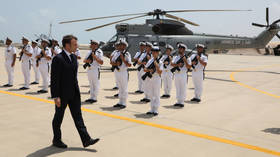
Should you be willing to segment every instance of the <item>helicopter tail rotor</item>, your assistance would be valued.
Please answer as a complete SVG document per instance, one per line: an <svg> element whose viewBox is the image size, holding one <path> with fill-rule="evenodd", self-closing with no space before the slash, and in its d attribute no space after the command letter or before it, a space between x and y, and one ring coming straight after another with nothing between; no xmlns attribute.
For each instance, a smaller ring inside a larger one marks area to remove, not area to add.
<svg viewBox="0 0 280 157"><path fill-rule="evenodd" d="M280 22L280 19L275 21L271 24L269 22L269 8L266 8L266 22L267 24L266 25L262 24L252 23L253 26L260 27L265 27L271 29L276 28L280 29L280 27L276 24ZM278 34L275 35L280 39L280 35Z"/></svg>

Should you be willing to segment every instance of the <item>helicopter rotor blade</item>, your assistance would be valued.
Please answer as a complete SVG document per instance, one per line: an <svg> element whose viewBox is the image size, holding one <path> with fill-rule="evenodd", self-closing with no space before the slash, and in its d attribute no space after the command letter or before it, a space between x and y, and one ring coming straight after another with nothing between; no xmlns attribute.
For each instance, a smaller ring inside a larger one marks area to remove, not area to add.
<svg viewBox="0 0 280 157"><path fill-rule="evenodd" d="M171 18L176 20L181 21L194 26L199 26L199 25L190 21L176 16L169 14L165 14L166 17Z"/></svg>
<svg viewBox="0 0 280 157"><path fill-rule="evenodd" d="M262 27L266 27L268 26L260 24L254 23L252 23L253 26Z"/></svg>
<svg viewBox="0 0 280 157"><path fill-rule="evenodd" d="M147 15L147 13L137 13L133 14L124 14L120 15L106 16L102 17L90 18L75 20L67 21L60 22L59 24L63 24L70 23L79 22L93 20L105 19L110 18L122 17L127 16L132 16L143 15Z"/></svg>
<svg viewBox="0 0 280 157"><path fill-rule="evenodd" d="M113 22L102 25L95 27L87 29L86 31L90 31L101 28L115 24L126 21L139 18L144 17L149 15L139 15L141 16L137 16L125 19Z"/></svg>
<svg viewBox="0 0 280 157"><path fill-rule="evenodd" d="M280 39L280 35L278 34L275 35Z"/></svg>
<svg viewBox="0 0 280 157"><path fill-rule="evenodd" d="M269 24L269 8L266 8L266 20L268 26Z"/></svg>
<svg viewBox="0 0 280 157"><path fill-rule="evenodd" d="M279 22L280 22L280 19L279 19L276 21L272 23L275 24Z"/></svg>
<svg viewBox="0 0 280 157"><path fill-rule="evenodd" d="M182 12L225 12L230 11L228 12L235 11L253 11L251 10L173 10L171 11L164 11L167 13L175 13L179 12L177 13Z"/></svg>

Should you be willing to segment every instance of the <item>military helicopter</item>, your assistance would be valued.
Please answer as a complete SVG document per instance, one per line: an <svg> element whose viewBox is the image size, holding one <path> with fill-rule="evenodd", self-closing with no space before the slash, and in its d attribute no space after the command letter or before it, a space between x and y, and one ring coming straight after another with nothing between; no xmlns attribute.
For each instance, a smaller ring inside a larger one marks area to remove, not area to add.
<svg viewBox="0 0 280 157"><path fill-rule="evenodd" d="M194 33L186 27L184 23L189 24L195 26L200 26L195 23L190 21L170 14L171 13L194 12L211 12L234 11L252 11L250 10L178 10L166 11L159 9L157 9L151 12L143 13L130 14L116 15L103 17L91 18L76 20L60 22L60 24L102 19L121 17L128 16L134 16L99 26L87 29L86 31L90 31L102 28L108 26L118 24L115 26L117 34L112 37L102 48L106 56L109 56L114 49L114 44L118 39L123 38L127 40L129 44L128 51L133 55L137 52L138 48L138 43L141 41L149 41L158 44L162 49L166 44L170 44L174 47L180 42L184 43L188 46L189 50L193 49L197 43L206 45L207 49L207 52L223 51L231 49L253 48L257 50L262 49L270 42L275 35L280 39L280 35L276 33L280 32L280 26L277 24L280 20L274 21L271 25L269 22L269 8L266 8L266 25L254 23L252 23L253 26L262 27L266 29L255 38L247 37L230 36L222 35L202 34L198 34ZM122 23L122 22L134 19L140 18L150 16L156 17L152 19L147 19L145 24L132 24ZM164 19L163 17L166 17L170 19Z"/></svg>

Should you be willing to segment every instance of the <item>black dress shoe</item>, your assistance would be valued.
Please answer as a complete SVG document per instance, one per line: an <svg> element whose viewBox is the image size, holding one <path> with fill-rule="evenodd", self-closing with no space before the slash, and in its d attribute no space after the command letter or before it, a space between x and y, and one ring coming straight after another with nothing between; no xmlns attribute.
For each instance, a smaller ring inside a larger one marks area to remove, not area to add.
<svg viewBox="0 0 280 157"><path fill-rule="evenodd" d="M177 103L173 105L176 107L184 107L184 105L182 104Z"/></svg>
<svg viewBox="0 0 280 157"><path fill-rule="evenodd" d="M117 104L112 107L117 108L121 106L121 104Z"/></svg>
<svg viewBox="0 0 280 157"><path fill-rule="evenodd" d="M53 146L60 148L67 148L67 145L62 142L61 140L56 140L58 141L53 141Z"/></svg>
<svg viewBox="0 0 280 157"><path fill-rule="evenodd" d="M145 114L149 115L153 115L153 112L148 112Z"/></svg>
<svg viewBox="0 0 280 157"><path fill-rule="evenodd" d="M138 93L142 94L145 92L141 91Z"/></svg>
<svg viewBox="0 0 280 157"><path fill-rule="evenodd" d="M118 97L119 95L120 94L115 94L114 97Z"/></svg>
<svg viewBox="0 0 280 157"><path fill-rule="evenodd" d="M113 90L118 90L118 87L114 87Z"/></svg>
<svg viewBox="0 0 280 157"><path fill-rule="evenodd" d="M196 101L197 98L193 98L189 101Z"/></svg>
<svg viewBox="0 0 280 157"><path fill-rule="evenodd" d="M92 99L88 99L84 102L91 103L96 103L98 101L93 99Z"/></svg>
<svg viewBox="0 0 280 157"><path fill-rule="evenodd" d="M92 103L93 99L89 99L85 100L85 102L90 103Z"/></svg>
<svg viewBox="0 0 280 157"><path fill-rule="evenodd" d="M32 85L40 84L37 82L35 81L30 84Z"/></svg>
<svg viewBox="0 0 280 157"><path fill-rule="evenodd" d="M140 94L140 92L142 91L139 90L135 91L135 93Z"/></svg>
<svg viewBox="0 0 280 157"><path fill-rule="evenodd" d="M161 98L167 98L167 95L162 95Z"/></svg>
<svg viewBox="0 0 280 157"><path fill-rule="evenodd" d="M200 102L201 100L197 98L194 98L190 100L193 102Z"/></svg>
<svg viewBox="0 0 280 157"><path fill-rule="evenodd" d="M121 104L120 104L119 108L122 109L126 108L126 106Z"/></svg>
<svg viewBox="0 0 280 157"><path fill-rule="evenodd" d="M6 84L4 85L2 86L4 87L12 87L14 85Z"/></svg>
<svg viewBox="0 0 280 157"><path fill-rule="evenodd" d="M146 98L144 98L139 101L141 102L146 102Z"/></svg>
<svg viewBox="0 0 280 157"><path fill-rule="evenodd" d="M3 85L3 87L8 87L9 85L10 84L7 84Z"/></svg>
<svg viewBox="0 0 280 157"><path fill-rule="evenodd" d="M41 90L37 91L37 93L48 93L48 91L44 90Z"/></svg>
<svg viewBox="0 0 280 157"><path fill-rule="evenodd" d="M150 102L150 99L146 99L145 102L148 102L146 103Z"/></svg>
<svg viewBox="0 0 280 157"><path fill-rule="evenodd" d="M185 106L182 104L178 104L178 108L179 107L183 108Z"/></svg>
<svg viewBox="0 0 280 157"><path fill-rule="evenodd" d="M30 89L26 87L22 87L18 90L25 90Z"/></svg>
<svg viewBox="0 0 280 157"><path fill-rule="evenodd" d="M158 113L155 112L151 114L153 114L153 116L158 116Z"/></svg>
<svg viewBox="0 0 280 157"><path fill-rule="evenodd" d="M88 146L96 144L100 139L99 138L95 139L92 139L91 137L91 139L83 143L84 148L88 147Z"/></svg>
<svg viewBox="0 0 280 157"><path fill-rule="evenodd" d="M166 98L170 98L170 95L166 95Z"/></svg>

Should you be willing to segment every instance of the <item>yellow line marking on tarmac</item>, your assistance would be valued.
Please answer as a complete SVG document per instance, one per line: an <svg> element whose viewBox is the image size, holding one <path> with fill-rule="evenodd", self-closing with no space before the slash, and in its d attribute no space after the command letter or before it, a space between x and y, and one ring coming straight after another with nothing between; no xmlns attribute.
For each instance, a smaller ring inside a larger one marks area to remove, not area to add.
<svg viewBox="0 0 280 157"><path fill-rule="evenodd" d="M170 131L173 132L179 133L196 137L206 139L212 141L223 143L236 146L239 147L257 151L277 156L280 156L280 152L256 146L243 143L231 140L213 136L208 135L190 131L181 129L153 123L139 120L126 117L124 117L103 112L93 110L81 107L82 111L112 118L127 121L152 127ZM6 91L1 91L0 89L0 93L6 94L10 95L29 99L43 102L53 104L55 103L53 101L40 98L32 97L33 96L24 95Z"/></svg>
<svg viewBox="0 0 280 157"><path fill-rule="evenodd" d="M280 66L280 64L274 64L276 65L261 66L253 68L248 68L235 71L237 72L232 72L230 75L231 80L238 84L239 85L246 88L253 90L266 95L276 98L280 98L280 96L264 91L261 90L248 85L240 82L241 81L237 81L234 76L235 74L239 72L243 72L247 70L260 69L268 68L269 67Z"/></svg>

